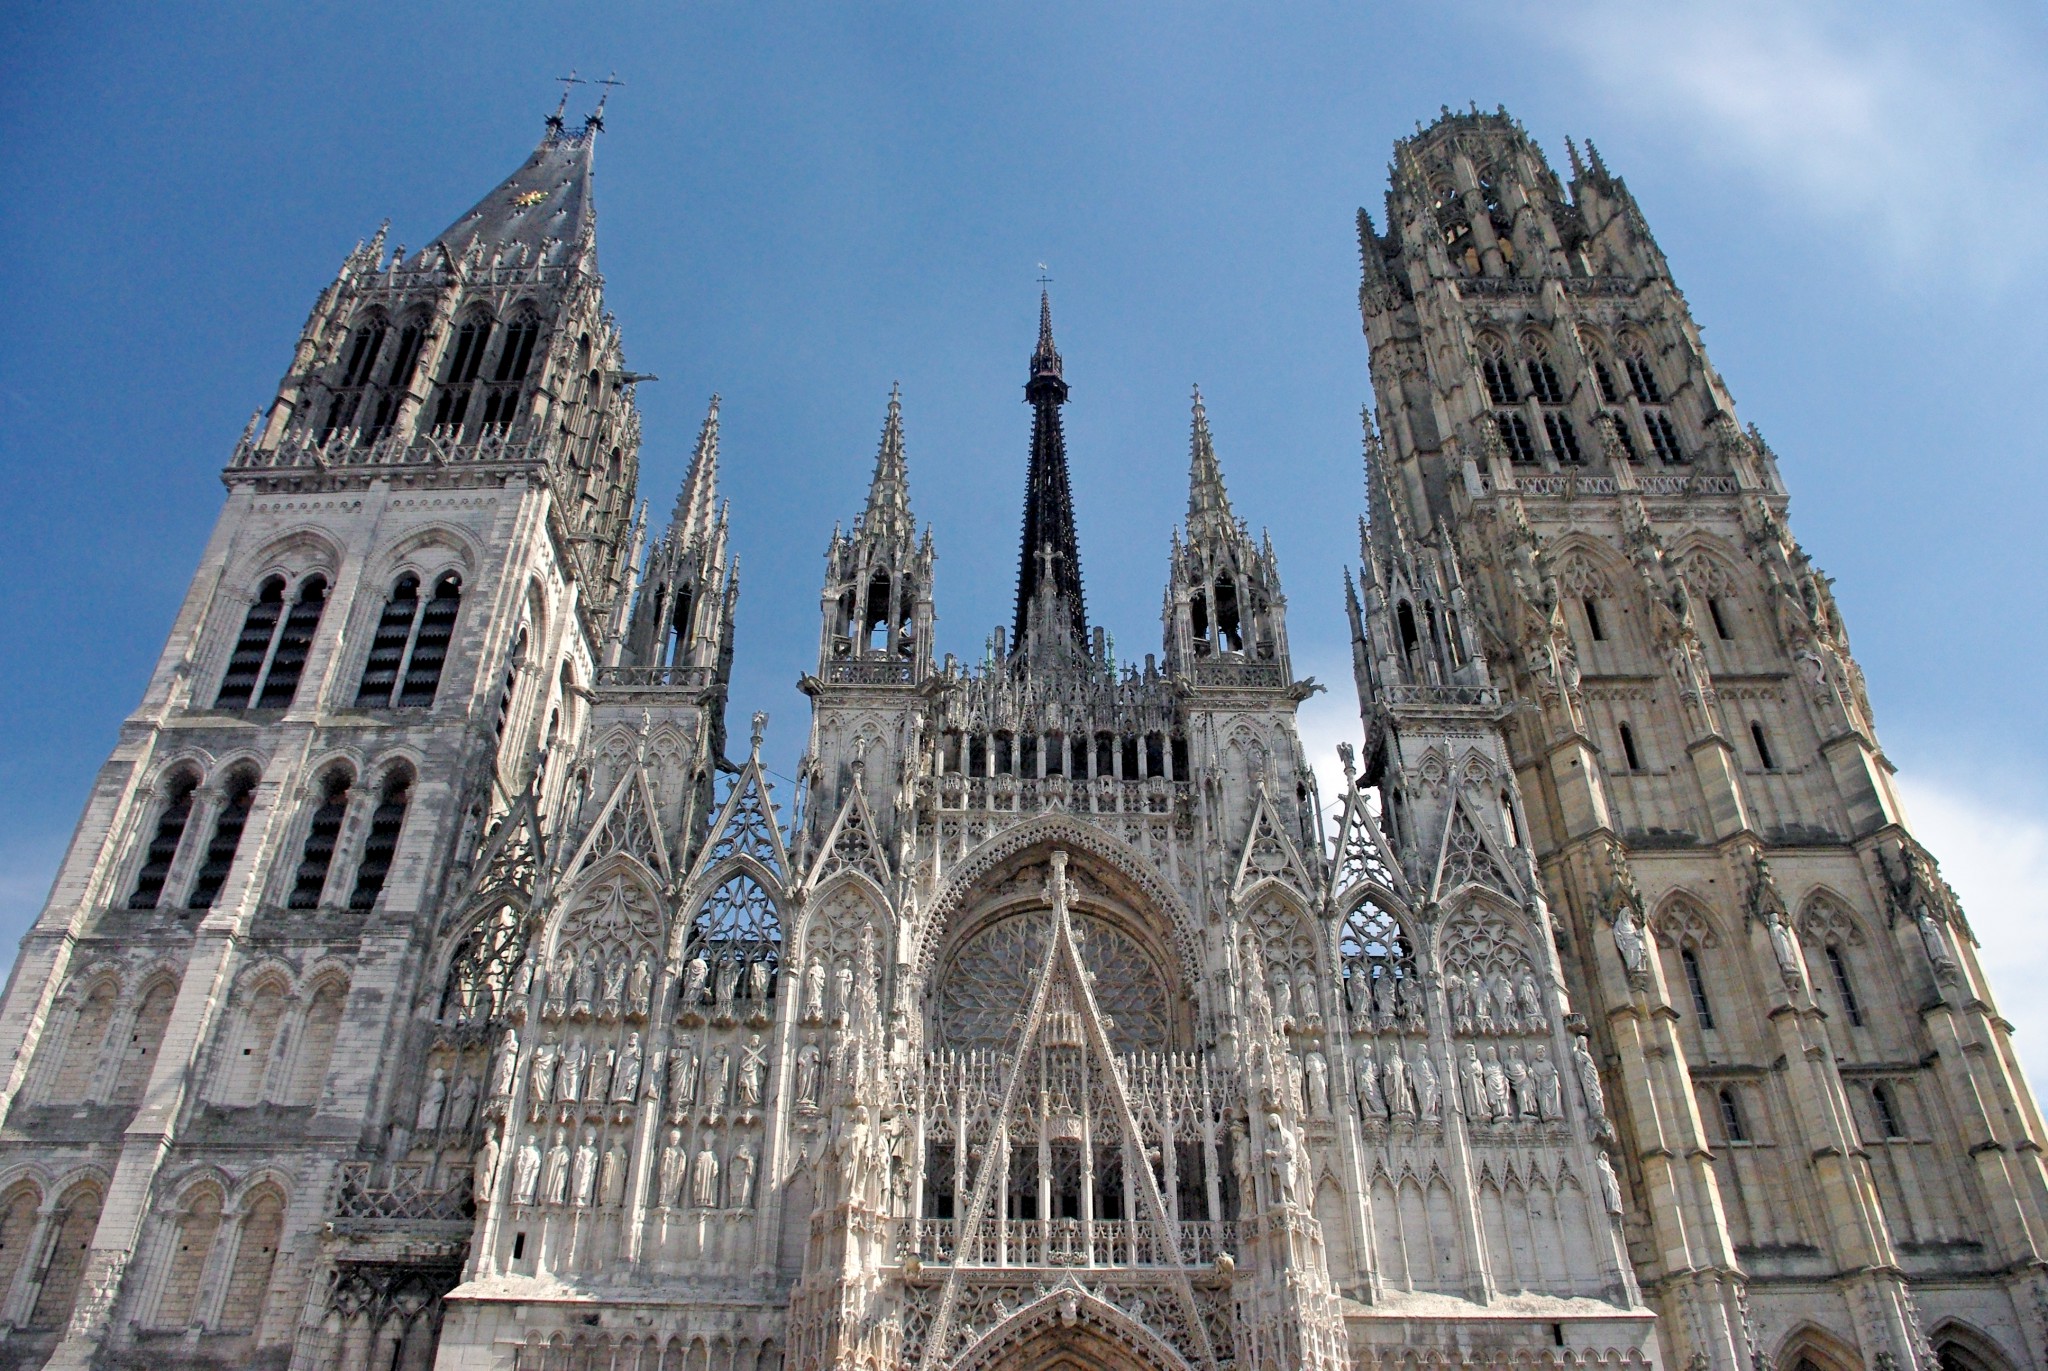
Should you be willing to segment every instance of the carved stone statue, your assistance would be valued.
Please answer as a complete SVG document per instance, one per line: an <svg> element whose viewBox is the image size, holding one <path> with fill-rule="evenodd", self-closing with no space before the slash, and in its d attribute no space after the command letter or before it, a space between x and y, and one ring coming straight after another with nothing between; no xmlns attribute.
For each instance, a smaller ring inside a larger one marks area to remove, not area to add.
<svg viewBox="0 0 2048 1371"><path fill-rule="evenodd" d="M477 1078L465 1071L456 1082L443 1117L442 1126L445 1131L456 1136L466 1136L474 1122L479 1089Z"/></svg>
<svg viewBox="0 0 2048 1371"><path fill-rule="evenodd" d="M564 1053L556 1077L556 1097L561 1104L575 1104L581 1099L581 1089L586 1058L584 1045L579 1041L570 1045Z"/></svg>
<svg viewBox="0 0 2048 1371"><path fill-rule="evenodd" d="M746 972L747 996L759 1013L764 1013L769 999L770 979L769 967L766 959L757 959L748 964Z"/></svg>
<svg viewBox="0 0 2048 1371"><path fill-rule="evenodd" d="M720 961L715 971L717 1012L721 1019L730 1018L735 1000L741 969L738 961L728 958Z"/></svg>
<svg viewBox="0 0 2048 1371"><path fill-rule="evenodd" d="M604 1048L591 1051L589 1070L583 1097L591 1106L600 1107L607 1101L616 1063L617 1053L615 1049Z"/></svg>
<svg viewBox="0 0 2048 1371"><path fill-rule="evenodd" d="M663 1208L677 1207L681 1204L686 1166L686 1155L680 1128L672 1127L667 1131L666 1141L660 1155L657 1202Z"/></svg>
<svg viewBox="0 0 2048 1371"><path fill-rule="evenodd" d="M566 1203L570 1165L570 1155L565 1133L558 1129L546 1158L542 1190L543 1201L548 1204L559 1205Z"/></svg>
<svg viewBox="0 0 2048 1371"><path fill-rule="evenodd" d="M489 1098L495 1100L509 1099L515 1084L517 1073L517 1064L520 1046L516 1029L508 1028L498 1046L497 1052L493 1059L490 1081Z"/></svg>
<svg viewBox="0 0 2048 1371"><path fill-rule="evenodd" d="M1774 909L1766 912L1766 925L1771 947L1782 977L1787 986L1796 989L1804 984L1797 951L1783 914Z"/></svg>
<svg viewBox="0 0 2048 1371"><path fill-rule="evenodd" d="M852 1006L854 977L851 963L842 959L835 969L836 993L834 1016L836 1024L843 1026L849 1022Z"/></svg>
<svg viewBox="0 0 2048 1371"><path fill-rule="evenodd" d="M706 1104L715 1109L723 1108L727 1103L730 1086L730 1058L727 1048L721 1045L714 1052L707 1063L703 1092Z"/></svg>
<svg viewBox="0 0 2048 1371"><path fill-rule="evenodd" d="M629 974L629 964L623 955L611 961L604 967L602 989L602 1017L608 1020L617 1020L625 1010L626 981Z"/></svg>
<svg viewBox="0 0 2048 1371"><path fill-rule="evenodd" d="M1618 1178L1607 1156L1603 1152L1596 1158L1596 1171L1599 1186L1606 1212L1614 1219L1619 1220L1623 1213L1623 1198Z"/></svg>
<svg viewBox="0 0 2048 1371"><path fill-rule="evenodd" d="M472 1159L472 1194L478 1207L491 1204L500 1156L500 1145L496 1130L487 1133L482 1145Z"/></svg>
<svg viewBox="0 0 2048 1371"><path fill-rule="evenodd" d="M1517 1049L1511 1046L1508 1050L1504 1066L1507 1077L1511 1099L1516 1117L1526 1120L1534 1120L1540 1118L1536 1097L1531 1085L1529 1069Z"/></svg>
<svg viewBox="0 0 2048 1371"><path fill-rule="evenodd" d="M642 1051L639 1032L633 1030L628 1035L615 1067L611 1085L610 1098L616 1104L631 1104L638 1091L642 1067Z"/></svg>
<svg viewBox="0 0 2048 1371"><path fill-rule="evenodd" d="M547 993L543 1011L544 1016L553 1019L559 1019L567 1013L568 999L576 971L576 963L573 954L565 950L557 958L552 972L547 979Z"/></svg>
<svg viewBox="0 0 2048 1371"><path fill-rule="evenodd" d="M1595 1138L1609 1137L1611 1129L1605 1108L1604 1095L1597 1067L1590 1053L1585 1036L1576 1036L1573 1041L1572 1051L1574 1071L1578 1078L1584 1103L1591 1121Z"/></svg>
<svg viewBox="0 0 2048 1371"><path fill-rule="evenodd" d="M607 1148L600 1164L598 1188L601 1202L606 1207L618 1207L623 1202L628 1164L628 1157L622 1140L615 1137Z"/></svg>
<svg viewBox="0 0 2048 1371"><path fill-rule="evenodd" d="M826 1015L825 1002L826 973L822 960L813 957L804 971L804 988L803 1019L807 1024L821 1024Z"/></svg>
<svg viewBox="0 0 2048 1371"><path fill-rule="evenodd" d="M1497 1124L1509 1122L1512 1116L1512 1106L1506 1073L1495 1047L1488 1047L1483 1065L1485 1085L1491 1120Z"/></svg>
<svg viewBox="0 0 2048 1371"><path fill-rule="evenodd" d="M750 1034L745 1045L738 1077L738 1104L745 1108L757 1107L762 1103L763 1081L765 1070L765 1049L759 1034Z"/></svg>
<svg viewBox="0 0 2048 1371"><path fill-rule="evenodd" d="M668 1064L668 1076L669 1118L671 1122L681 1122L683 1110L695 1103L698 1089L697 1064L693 1048L689 1040L683 1040L672 1050Z"/></svg>
<svg viewBox="0 0 2048 1371"><path fill-rule="evenodd" d="M1383 1087L1387 1102L1394 1116L1398 1118L1413 1118L1416 1112L1406 1058L1397 1047L1390 1047L1383 1069Z"/></svg>
<svg viewBox="0 0 2048 1371"><path fill-rule="evenodd" d="M574 1000L571 1013L581 1016L591 1014L600 999L602 969L597 952L593 948L582 956L576 970Z"/></svg>
<svg viewBox="0 0 2048 1371"><path fill-rule="evenodd" d="M1372 1044L1367 1042L1359 1045L1359 1055L1356 1070L1356 1083L1361 1103L1368 1119L1383 1120L1389 1113L1379 1085L1379 1073Z"/></svg>
<svg viewBox="0 0 2048 1371"><path fill-rule="evenodd" d="M1931 966L1938 980L1946 981L1955 978L1956 965L1948 950L1937 923L1931 916L1924 905L1918 905L1915 911L1915 922Z"/></svg>
<svg viewBox="0 0 2048 1371"><path fill-rule="evenodd" d="M1612 936L1630 982L1635 985L1647 977L1648 972L1646 944L1640 927L1630 906L1623 902L1615 909Z"/></svg>
<svg viewBox="0 0 2048 1371"><path fill-rule="evenodd" d="M1537 1045L1528 1068L1532 1086L1537 1100L1538 1116L1543 1121L1556 1121L1563 1118L1561 1078L1556 1066L1549 1060L1547 1046Z"/></svg>
<svg viewBox="0 0 2048 1371"><path fill-rule="evenodd" d="M688 1011L706 1000L709 975L709 967L700 948L693 954L686 967L684 983L678 1006Z"/></svg>
<svg viewBox="0 0 2048 1371"><path fill-rule="evenodd" d="M573 1166L573 1203L578 1207L588 1207L593 1201L598 1156L595 1144L595 1131L586 1127L575 1150Z"/></svg>
<svg viewBox="0 0 2048 1371"><path fill-rule="evenodd" d="M649 956L643 955L634 961L627 988L628 1011L635 1017L645 1018L650 1011L652 990L652 969Z"/></svg>
<svg viewBox="0 0 2048 1371"><path fill-rule="evenodd" d="M531 1206L536 1200L541 1164L541 1157L536 1138L529 1136L524 1141L516 1155L514 1167L514 1203Z"/></svg>
<svg viewBox="0 0 2048 1371"><path fill-rule="evenodd" d="M1540 990L1532 973L1525 967L1516 979L1515 987L1522 1022L1532 1032L1546 1031L1549 1025Z"/></svg>
<svg viewBox="0 0 2048 1371"><path fill-rule="evenodd" d="M693 1204L698 1208L713 1209L717 1207L719 1162L707 1139L693 1161L691 1176Z"/></svg>
<svg viewBox="0 0 2048 1371"><path fill-rule="evenodd" d="M751 1148L742 1142L732 1158L728 1183L728 1191L731 1207L744 1209L752 1206L756 1160Z"/></svg>
<svg viewBox="0 0 2048 1371"><path fill-rule="evenodd" d="M1285 1202L1294 1198L1296 1154L1294 1140L1279 1114L1270 1112L1267 1116L1267 1129L1266 1158L1273 1202Z"/></svg>
<svg viewBox="0 0 2048 1371"><path fill-rule="evenodd" d="M1464 1082L1468 1118L1477 1124L1489 1121L1492 1115L1491 1103L1484 1065L1479 1061L1476 1045L1468 1043L1464 1045L1463 1059L1460 1069Z"/></svg>
<svg viewBox="0 0 2048 1371"><path fill-rule="evenodd" d="M1453 972L1445 977L1445 985L1450 1012L1455 1030L1460 1033L1469 1033L1473 1031L1473 1021L1467 983L1460 974Z"/></svg>
<svg viewBox="0 0 2048 1371"><path fill-rule="evenodd" d="M818 1103L819 1071L819 1049L815 1043L807 1043L799 1050L796 1067L796 1091L798 1102L802 1105L815 1107Z"/></svg>
<svg viewBox="0 0 2048 1371"><path fill-rule="evenodd" d="M1301 1021L1312 1026L1321 1022L1320 1006L1312 975L1302 974L1297 979L1297 996Z"/></svg>
<svg viewBox="0 0 2048 1371"><path fill-rule="evenodd" d="M1307 1057L1306 1066L1310 1111L1317 1118L1328 1117L1330 1111L1328 1063L1320 1051L1311 1051Z"/></svg>
<svg viewBox="0 0 2048 1371"><path fill-rule="evenodd" d="M448 1091L446 1070L436 1067L423 1090L416 1115L415 1132L424 1139L438 1131Z"/></svg>
<svg viewBox="0 0 2048 1371"><path fill-rule="evenodd" d="M1425 1120L1435 1120L1441 1116L1441 1083L1429 1049L1425 1046L1416 1049L1409 1069L1420 1103L1420 1115Z"/></svg>

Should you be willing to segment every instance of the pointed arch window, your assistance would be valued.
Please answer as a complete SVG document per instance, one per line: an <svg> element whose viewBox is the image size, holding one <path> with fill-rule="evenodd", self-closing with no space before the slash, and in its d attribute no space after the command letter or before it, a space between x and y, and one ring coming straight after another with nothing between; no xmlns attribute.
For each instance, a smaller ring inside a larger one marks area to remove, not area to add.
<svg viewBox="0 0 2048 1371"><path fill-rule="evenodd" d="M1561 410L1545 410L1543 417L1546 435L1553 454L1560 463L1583 464L1584 458L1575 429L1568 414Z"/></svg>
<svg viewBox="0 0 2048 1371"><path fill-rule="evenodd" d="M1343 1007L1356 1031L1381 1031L1398 1021L1404 1028L1420 1028L1424 1011L1423 998L1413 952L1393 915L1369 899L1353 909L1346 919L1339 938Z"/></svg>
<svg viewBox="0 0 2048 1371"><path fill-rule="evenodd" d="M460 326L444 370L435 409L434 426L438 429L460 429L466 417L473 388L478 376L495 327L495 320L487 313L478 313Z"/></svg>
<svg viewBox="0 0 2048 1371"><path fill-rule="evenodd" d="M128 902L130 909L155 909L158 904L190 819L198 778L192 772L179 772L170 782L166 800L157 820Z"/></svg>
<svg viewBox="0 0 2048 1371"><path fill-rule="evenodd" d="M1750 1141L1746 1122L1735 1092L1732 1088L1724 1088L1718 1091L1718 1101L1724 1135L1729 1142L1741 1143Z"/></svg>
<svg viewBox="0 0 2048 1371"><path fill-rule="evenodd" d="M187 906L194 910L210 909L216 901L231 870L253 803L256 779L252 773L240 773L230 781L202 861L194 878Z"/></svg>
<svg viewBox="0 0 2048 1371"><path fill-rule="evenodd" d="M1683 464L1688 460L1675 425L1666 411L1654 410L1646 413L1644 419L1652 441L1652 447L1661 461L1672 464Z"/></svg>
<svg viewBox="0 0 2048 1371"><path fill-rule="evenodd" d="M356 326L344 347L342 371L335 379L325 419L321 426L320 439L324 443L338 432L347 430L354 424L388 332L388 326L380 319L373 319Z"/></svg>
<svg viewBox="0 0 2048 1371"><path fill-rule="evenodd" d="M1680 955L1683 971L1699 1025L1703 1029L1715 1028L1714 1016L1707 996L1702 967L1696 950L1690 943L1681 947Z"/></svg>
<svg viewBox="0 0 2048 1371"><path fill-rule="evenodd" d="M1498 411L1494 417L1511 461L1524 464L1532 464L1538 461L1537 450L1530 427L1522 414L1514 411Z"/></svg>
<svg viewBox="0 0 2048 1371"><path fill-rule="evenodd" d="M1560 405L1564 403L1565 395L1558 375L1547 355L1547 349L1537 342L1530 350L1532 354L1527 361L1526 368L1533 396L1546 405Z"/></svg>
<svg viewBox="0 0 2048 1371"><path fill-rule="evenodd" d="M323 784L321 801L312 814L304 846L287 904L291 909L313 909L319 906L346 813L352 780L346 770L337 770L328 776Z"/></svg>
<svg viewBox="0 0 2048 1371"><path fill-rule="evenodd" d="M214 705L221 709L284 708L291 704L324 609L327 584L324 576L315 574L302 581L289 609L286 604L287 585L283 576L271 576L262 583L237 638Z"/></svg>
<svg viewBox="0 0 2048 1371"><path fill-rule="evenodd" d="M1510 405L1516 403L1519 398L1513 366L1507 357L1505 344L1497 337L1488 334L1480 339L1481 369L1489 397L1494 405Z"/></svg>
<svg viewBox="0 0 2048 1371"><path fill-rule="evenodd" d="M365 426L366 436L375 439L389 432L399 407L407 397L424 343L425 326L422 320L413 320L403 326L391 351L391 363L372 418Z"/></svg>
<svg viewBox="0 0 2048 1371"><path fill-rule="evenodd" d="M527 374L540 330L538 319L529 313L523 313L506 328L498 353L491 384L486 395L482 423L487 429L508 430L516 418L523 382Z"/></svg>
<svg viewBox="0 0 2048 1371"><path fill-rule="evenodd" d="M421 600L419 578L409 573L399 578L379 618L357 694L357 708L429 707L434 701L460 606L461 577L451 570L440 577L430 598Z"/></svg>
<svg viewBox="0 0 2048 1371"><path fill-rule="evenodd" d="M1603 402L1610 405L1622 404L1622 395L1616 383L1611 366L1605 357L1597 353L1592 357L1592 365L1597 386Z"/></svg>
<svg viewBox="0 0 2048 1371"><path fill-rule="evenodd" d="M351 910L368 910L374 907L389 875L410 797L411 774L401 768L393 771L385 782L377 805L372 814L349 903Z"/></svg>
<svg viewBox="0 0 2048 1371"><path fill-rule="evenodd" d="M1635 398L1644 403L1661 403L1664 397L1653 365L1648 356L1645 344L1640 339L1631 339L1627 345L1624 364Z"/></svg>
<svg viewBox="0 0 2048 1371"><path fill-rule="evenodd" d="M1863 1027L1864 1017L1850 975L1845 956L1839 944L1831 942L1825 946L1824 953L1844 1012L1851 1026Z"/></svg>
<svg viewBox="0 0 2048 1371"><path fill-rule="evenodd" d="M526 921L520 910L508 903L485 915L463 938L451 960L437 1014L441 1023L454 1025L487 1024L506 1011L515 972L527 953Z"/></svg>
<svg viewBox="0 0 2048 1371"><path fill-rule="evenodd" d="M766 967L766 996L773 996L784 939L776 906L766 890L749 875L735 874L715 889L695 917L691 933L692 956L701 955L712 970L711 982L716 985L722 976L735 977L735 994L744 999L752 993L751 968L757 964Z"/></svg>

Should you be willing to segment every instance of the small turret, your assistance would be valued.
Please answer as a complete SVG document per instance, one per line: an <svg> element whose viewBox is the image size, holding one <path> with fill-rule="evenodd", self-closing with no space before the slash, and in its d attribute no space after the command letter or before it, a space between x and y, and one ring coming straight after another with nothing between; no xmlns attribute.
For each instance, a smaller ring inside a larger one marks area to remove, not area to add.
<svg viewBox="0 0 2048 1371"><path fill-rule="evenodd" d="M1232 513L1199 387L1193 397L1189 499L1185 541L1176 533L1171 554L1166 606L1165 651L1174 671L1199 683L1289 685L1290 681L1285 624L1285 602L1269 542L1255 542L1244 524Z"/></svg>
<svg viewBox="0 0 2048 1371"><path fill-rule="evenodd" d="M932 670L931 639L935 616L931 597L932 543L928 529L920 538L909 500L900 388L892 388L865 510L850 532L835 532L827 554L827 574L822 600L820 675L826 679L881 684L921 680Z"/></svg>

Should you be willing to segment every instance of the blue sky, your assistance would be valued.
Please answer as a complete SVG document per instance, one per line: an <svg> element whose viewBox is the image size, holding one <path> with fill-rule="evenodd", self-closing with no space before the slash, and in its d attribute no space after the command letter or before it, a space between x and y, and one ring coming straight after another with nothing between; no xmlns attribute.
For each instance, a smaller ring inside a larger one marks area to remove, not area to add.
<svg viewBox="0 0 2048 1371"><path fill-rule="evenodd" d="M1072 396L1067 427L1092 614L1131 656L1155 649L1168 534L1184 505L1189 386L1201 382L1238 511L1277 541L1298 668L1333 685L1307 712L1307 733L1325 751L1355 720L1337 589L1360 507L1358 410L1370 395L1356 309L1355 207L1380 208L1391 141L1445 104L1506 104L1560 162L1565 135L1590 136L1640 199L1740 406L1784 458L1799 537L1833 575L1913 812L1969 904L2038 1074L2048 1063L2048 1020L2014 993L2048 964L2048 713L2038 705L2045 586L2042 386L2048 163L2048 22L2036 5L1476 3L1422 5L647 6L15 6L0 22L0 103L10 138L0 376L0 948L32 920L117 720L135 703L222 497L215 476L249 413L268 402L305 313L348 249L388 216L397 242L425 242L524 158L568 68L624 78L599 155L600 254L633 367L648 372L643 495L666 510L710 391L723 392L724 476L744 578L735 709L768 708L778 769L795 758L826 535L858 510L891 382L902 382L915 509L936 530L941 648L970 656L1009 608L1029 418L1021 402L1040 262L1048 263Z"/></svg>

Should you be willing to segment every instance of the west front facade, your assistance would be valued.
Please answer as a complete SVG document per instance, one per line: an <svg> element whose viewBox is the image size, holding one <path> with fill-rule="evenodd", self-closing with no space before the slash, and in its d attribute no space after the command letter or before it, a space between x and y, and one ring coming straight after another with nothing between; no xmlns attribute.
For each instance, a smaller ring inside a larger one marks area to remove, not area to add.
<svg viewBox="0 0 2048 1371"><path fill-rule="evenodd" d="M913 516L903 397L888 395L864 506L827 544L808 734L787 795L762 762L766 718L729 699L738 595L714 397L666 522L639 516L636 387L598 275L592 177L603 111L573 130L557 115L528 161L423 250L361 245L315 305L278 391L228 461L226 504L140 707L126 720L0 1006L0 1366L328 1371L774 1371L779 1368L1662 1367L1797 1371L2048 1366L2048 1209L2041 1126L1962 909L1904 819L1829 585L1792 537L1775 456L1736 414L1639 208L1590 148L1565 184L1506 114L1449 114L1397 145L1384 229L1359 216L1371 389L1360 566L1345 573L1362 736L1327 794L1303 750L1279 559L1234 510L1201 395L1192 401L1186 519L1168 543L1160 648L1125 664L1088 610L1062 417L1069 384L1045 297L1023 380L1031 415L1014 618L964 662L935 642L935 533Z"/></svg>

